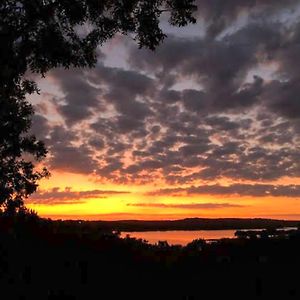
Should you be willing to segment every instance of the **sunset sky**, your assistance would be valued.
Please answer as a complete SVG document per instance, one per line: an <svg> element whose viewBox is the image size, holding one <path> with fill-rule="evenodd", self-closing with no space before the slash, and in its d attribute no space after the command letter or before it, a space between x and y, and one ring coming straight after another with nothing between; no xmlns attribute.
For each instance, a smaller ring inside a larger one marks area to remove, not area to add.
<svg viewBox="0 0 300 300"><path fill-rule="evenodd" d="M162 17L161 24L168 36L160 47L154 52L144 49L139 49L132 37L118 35L99 49L99 60L94 69L55 69L42 78L35 78L42 93L29 97L36 110L32 131L44 141L49 150L48 158L42 163L52 172L51 178L42 181L38 191L27 200L26 204L44 217L71 219L171 219L191 217L258 217L300 219L300 2L295 0L261 1L238 0L222 1L198 0L197 24L181 28L170 27L167 22L167 15Z"/></svg>

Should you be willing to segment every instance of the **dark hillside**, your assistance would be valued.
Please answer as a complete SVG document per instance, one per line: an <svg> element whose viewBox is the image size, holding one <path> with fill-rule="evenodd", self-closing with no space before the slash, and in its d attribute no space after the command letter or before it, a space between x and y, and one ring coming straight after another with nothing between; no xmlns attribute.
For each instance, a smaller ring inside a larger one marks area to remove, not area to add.
<svg viewBox="0 0 300 300"><path fill-rule="evenodd" d="M0 283L2 295L10 295L6 299L77 299L192 299L215 298L230 299L234 297L254 299L291 299L299 299L300 235L298 230L292 230L286 235L277 235L275 230L266 231L258 237L251 235L252 231L236 239L226 239L210 244L202 240L195 240L185 247L171 246L164 242L153 245L131 238L120 239L118 235L108 230L99 231L98 225L93 229L90 222L84 224L76 222L55 222L36 219L20 220L0 219Z"/></svg>
<svg viewBox="0 0 300 300"><path fill-rule="evenodd" d="M258 219L222 218L218 219L200 218L187 218L189 219L176 220L154 221L129 220L115 221L80 221L80 224L90 224L90 226L99 226L99 228L109 229L121 231L155 231L178 230L211 230L234 229L258 229L271 228L296 227L300 222L300 221L275 220L273 219ZM77 220L72 222L78 222Z"/></svg>

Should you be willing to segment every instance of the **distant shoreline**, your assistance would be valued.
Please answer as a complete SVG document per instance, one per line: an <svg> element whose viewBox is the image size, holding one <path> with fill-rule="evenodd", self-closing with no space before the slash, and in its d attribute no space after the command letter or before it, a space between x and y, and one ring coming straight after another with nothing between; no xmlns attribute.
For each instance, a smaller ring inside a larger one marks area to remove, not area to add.
<svg viewBox="0 0 300 300"><path fill-rule="evenodd" d="M127 232L158 231L169 231L182 230L186 231L207 230L228 230L251 229L281 228L286 227L296 227L300 225L300 220L281 220L257 218L220 218L216 219L200 218L186 218L188 219L153 221L133 220L105 221L67 220L52 220L55 222L72 223L73 225L98 227L99 230L104 229Z"/></svg>

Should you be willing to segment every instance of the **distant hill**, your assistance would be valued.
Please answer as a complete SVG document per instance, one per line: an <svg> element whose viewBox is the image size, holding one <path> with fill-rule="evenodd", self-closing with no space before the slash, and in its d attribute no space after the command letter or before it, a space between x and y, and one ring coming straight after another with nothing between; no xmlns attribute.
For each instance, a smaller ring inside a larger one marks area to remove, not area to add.
<svg viewBox="0 0 300 300"><path fill-rule="evenodd" d="M234 218L220 218L216 219L204 218L186 218L188 219L174 220L153 221L133 220L107 221L63 221L66 222L77 223L98 227L102 229L109 229L121 231L126 231L130 232L135 231L156 231L179 230L214 230L237 229L261 229L272 228L293 227L297 227L300 223L300 221L276 220L272 219L252 218L254 219L246 218L248 219Z"/></svg>

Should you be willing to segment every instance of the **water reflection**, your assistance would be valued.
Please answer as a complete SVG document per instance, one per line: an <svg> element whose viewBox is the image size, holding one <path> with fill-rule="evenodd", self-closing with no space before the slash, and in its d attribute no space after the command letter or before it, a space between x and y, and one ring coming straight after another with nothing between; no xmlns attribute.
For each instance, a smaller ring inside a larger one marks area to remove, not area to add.
<svg viewBox="0 0 300 300"><path fill-rule="evenodd" d="M122 232L121 237L125 237L128 235L134 238L147 240L149 243L154 244L160 241L167 241L171 245L185 245L195 239L204 239L208 241L213 240L224 238L235 238L235 232L239 229L229 230L207 230L185 231L180 230L178 231L157 231L135 232ZM293 227L285 227L280 230L284 230L297 229ZM260 231L263 229L250 229L253 231Z"/></svg>
<svg viewBox="0 0 300 300"><path fill-rule="evenodd" d="M192 240L202 238L200 239L210 240L224 238L233 238L236 230L200 230L196 231L159 231L137 232L122 232L121 237L126 237L126 235L139 239L146 239L149 243L154 244L160 241L166 241L170 244L174 245L176 244L185 245L192 241Z"/></svg>

